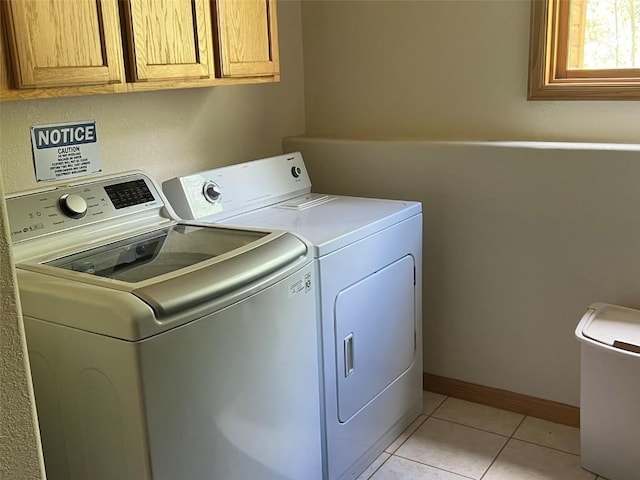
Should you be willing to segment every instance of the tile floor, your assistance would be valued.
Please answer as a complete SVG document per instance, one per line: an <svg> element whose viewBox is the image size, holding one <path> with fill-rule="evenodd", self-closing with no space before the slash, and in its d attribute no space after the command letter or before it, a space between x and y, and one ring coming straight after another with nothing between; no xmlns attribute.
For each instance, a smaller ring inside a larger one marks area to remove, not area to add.
<svg viewBox="0 0 640 480"><path fill-rule="evenodd" d="M423 413L369 467L357 480L586 480L605 479L581 468L580 459L579 430L574 428L429 392L424 392Z"/></svg>

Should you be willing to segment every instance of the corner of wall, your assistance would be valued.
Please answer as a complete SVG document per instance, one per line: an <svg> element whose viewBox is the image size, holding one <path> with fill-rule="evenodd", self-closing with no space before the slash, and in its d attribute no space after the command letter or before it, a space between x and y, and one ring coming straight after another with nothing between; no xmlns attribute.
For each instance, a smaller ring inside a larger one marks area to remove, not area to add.
<svg viewBox="0 0 640 480"><path fill-rule="evenodd" d="M0 309L0 428L0 478L13 479L45 479L45 471L29 363L21 311L13 262L3 186L0 179L0 296L1 300Z"/></svg>

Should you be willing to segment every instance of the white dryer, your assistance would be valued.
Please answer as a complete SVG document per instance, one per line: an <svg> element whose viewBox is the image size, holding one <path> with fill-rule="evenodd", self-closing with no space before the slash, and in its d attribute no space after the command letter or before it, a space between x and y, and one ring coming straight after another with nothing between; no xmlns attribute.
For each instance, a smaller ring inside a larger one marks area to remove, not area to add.
<svg viewBox="0 0 640 480"><path fill-rule="evenodd" d="M355 478L418 416L422 403L422 322L421 318L422 210L419 202L372 199L311 193L311 183L300 153L292 153L175 178L163 183L164 192L180 217L224 225L281 229L297 233L307 239L313 246L320 282L319 317L323 371L322 389L324 398L324 478L331 480Z"/></svg>

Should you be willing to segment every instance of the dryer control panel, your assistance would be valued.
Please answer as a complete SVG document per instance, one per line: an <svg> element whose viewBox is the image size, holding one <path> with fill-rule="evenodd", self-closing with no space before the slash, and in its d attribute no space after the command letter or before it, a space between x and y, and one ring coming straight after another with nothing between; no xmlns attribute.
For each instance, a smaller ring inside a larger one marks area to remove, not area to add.
<svg viewBox="0 0 640 480"><path fill-rule="evenodd" d="M27 192L7 197L7 205L12 243L70 229L99 223L146 211L156 211L164 205L162 198L153 182L143 174L138 172L131 174L108 178L80 184L60 186L44 191Z"/></svg>
<svg viewBox="0 0 640 480"><path fill-rule="evenodd" d="M295 152L286 154L210 170L172 179L164 182L162 187L165 195L178 215L182 218L190 220L218 221L256 209L308 194L311 189L311 183L301 153Z"/></svg>

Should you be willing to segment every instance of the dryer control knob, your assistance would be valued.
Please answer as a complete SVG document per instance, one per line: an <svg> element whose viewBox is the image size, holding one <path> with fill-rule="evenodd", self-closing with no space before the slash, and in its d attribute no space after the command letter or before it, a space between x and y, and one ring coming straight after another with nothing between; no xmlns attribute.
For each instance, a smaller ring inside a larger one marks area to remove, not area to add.
<svg viewBox="0 0 640 480"><path fill-rule="evenodd" d="M221 193L220 189L216 183L209 181L204 184L203 189L203 194L206 200L211 203L215 203L219 200Z"/></svg>
<svg viewBox="0 0 640 480"><path fill-rule="evenodd" d="M87 204L85 200L82 196L75 194L63 194L59 199L59 204L64 214L71 218L79 219L85 216L87 212Z"/></svg>

